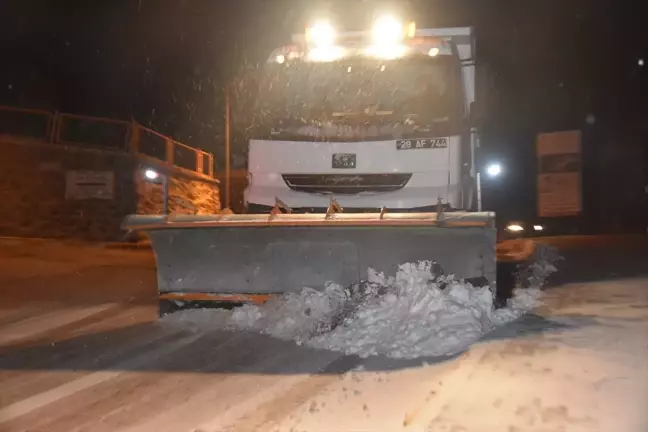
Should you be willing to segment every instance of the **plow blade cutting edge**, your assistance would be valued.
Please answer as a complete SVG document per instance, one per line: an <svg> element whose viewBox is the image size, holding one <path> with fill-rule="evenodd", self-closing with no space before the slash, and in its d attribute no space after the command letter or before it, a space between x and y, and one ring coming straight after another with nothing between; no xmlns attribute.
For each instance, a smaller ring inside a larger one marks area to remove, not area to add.
<svg viewBox="0 0 648 432"><path fill-rule="evenodd" d="M494 282L496 274L496 232L493 213L444 213L438 218L436 213L352 214L313 214L174 216L130 215L121 226L127 230L142 231L149 237L156 257L159 298L178 300L219 300L263 302L269 295L300 291L305 287L319 289L331 281L347 286L366 280L368 268L390 275L395 275L399 264L427 260L436 262L444 274L453 274L458 278Z"/></svg>

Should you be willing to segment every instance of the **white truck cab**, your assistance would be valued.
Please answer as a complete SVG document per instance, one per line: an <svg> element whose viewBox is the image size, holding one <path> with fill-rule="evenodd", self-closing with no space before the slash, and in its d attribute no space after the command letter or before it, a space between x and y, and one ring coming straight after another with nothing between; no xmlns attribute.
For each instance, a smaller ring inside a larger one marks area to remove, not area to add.
<svg viewBox="0 0 648 432"><path fill-rule="evenodd" d="M275 50L264 67L255 110L252 138L249 143L248 173L249 180L245 195L249 213L266 213L279 201L297 212L317 212L326 210L332 198L347 211L374 211L384 207L392 211L434 211L440 199L446 208L472 210L476 190L474 161L476 133L469 120L475 94L474 42L472 28L414 29L413 24L401 26L403 37L389 39L389 31L398 27L396 23L383 22L382 30L336 34L328 26L314 27L304 35L294 35L292 44Z"/></svg>

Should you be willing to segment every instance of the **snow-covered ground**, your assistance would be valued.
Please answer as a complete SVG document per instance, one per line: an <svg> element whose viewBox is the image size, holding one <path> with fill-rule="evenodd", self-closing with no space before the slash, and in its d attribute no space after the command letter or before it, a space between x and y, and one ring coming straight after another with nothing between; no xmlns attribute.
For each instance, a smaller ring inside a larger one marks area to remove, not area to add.
<svg viewBox="0 0 648 432"><path fill-rule="evenodd" d="M376 356L360 359L327 350L313 350L252 332L185 332L178 327L157 326L118 334L102 333L87 339L68 334L72 341L0 356L0 429L7 432L28 430L196 432L245 431L487 431L593 431L646 432L648 424L648 309L648 279L634 279L618 281L568 285L545 292L542 305L533 313L498 328L460 355L407 362ZM60 310L55 314L65 322L23 320L21 334L13 333L24 342L66 325L78 310ZM74 331L82 334L116 320L127 326L136 310L123 308L118 315L100 321L100 311L93 311L96 322L80 316Z"/></svg>
<svg viewBox="0 0 648 432"><path fill-rule="evenodd" d="M534 309L507 323L498 325L460 353L411 360L384 355L409 350L409 345L393 346L382 342L382 332L362 350L371 355L370 348L384 353L363 358L345 354L346 348L311 348L311 344L324 339L345 341L339 332L360 335L361 311L374 319L387 294L362 299L344 312L335 330L319 324L332 321L315 317L298 345L296 331L286 340L269 335L272 322L241 317L243 323L258 323L251 330L222 330L234 316L230 311L220 322L210 313L188 323L175 321L157 322L154 304L128 303L28 303L9 308L0 303L0 431L184 432L257 431L417 431L542 432L555 431L646 432L648 424L648 279L644 276L583 283L569 283L543 291ZM122 274L115 268L85 268L79 280L56 272L46 279L10 279L24 287L59 287L80 280L76 290L87 291L97 287L86 285L93 274L105 279L96 286L105 287L112 278L125 286L120 290L136 292L150 270L137 265ZM454 301L447 288L420 304L430 305ZM388 289L413 288L418 284L387 282ZM318 301L330 297L311 295L315 310L325 310ZM305 311L300 295L290 307ZM390 322L391 316L383 308L380 323ZM559 265L557 276L570 264L569 257ZM411 329L405 325L394 327L405 336ZM550 268L539 267L534 270L537 277ZM277 318L268 310L256 312ZM464 302L461 311L474 306ZM275 306L289 307L287 300Z"/></svg>
<svg viewBox="0 0 648 432"><path fill-rule="evenodd" d="M529 288L516 290L513 297L505 308L495 309L492 287L473 287L468 283L448 277L434 277L432 261L401 264L396 275L388 277L369 268L367 283L357 287L345 288L331 281L323 292L308 288L298 293L291 293L276 298L261 306L247 305L232 311L208 309L182 311L164 318L167 323L192 323L208 329L252 330L315 348L328 349L362 357L377 355L399 358L413 358L452 355L462 351L489 332L516 319L537 305L546 279L557 270L555 265L560 258L554 248L539 246L533 263L520 271L530 284Z"/></svg>
<svg viewBox="0 0 648 432"><path fill-rule="evenodd" d="M431 431L648 431L648 361L648 279L564 286L548 293L539 312L502 327L457 359L405 371L377 372L368 367L351 373L299 407L275 425L274 431L324 431L333 424L345 431L365 430L380 431L410 430Z"/></svg>

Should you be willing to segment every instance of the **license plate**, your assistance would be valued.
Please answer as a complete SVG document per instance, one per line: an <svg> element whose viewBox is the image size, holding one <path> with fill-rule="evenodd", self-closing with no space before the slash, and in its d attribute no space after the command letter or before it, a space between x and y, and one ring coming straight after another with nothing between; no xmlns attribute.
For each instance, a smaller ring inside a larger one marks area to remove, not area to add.
<svg viewBox="0 0 648 432"><path fill-rule="evenodd" d="M332 168L339 169L352 169L356 168L356 154L341 153L337 153L332 155Z"/></svg>
<svg viewBox="0 0 648 432"><path fill-rule="evenodd" d="M400 140L396 140L396 146L397 150L420 149L431 149L448 148L448 138L431 138L429 139L422 139Z"/></svg>

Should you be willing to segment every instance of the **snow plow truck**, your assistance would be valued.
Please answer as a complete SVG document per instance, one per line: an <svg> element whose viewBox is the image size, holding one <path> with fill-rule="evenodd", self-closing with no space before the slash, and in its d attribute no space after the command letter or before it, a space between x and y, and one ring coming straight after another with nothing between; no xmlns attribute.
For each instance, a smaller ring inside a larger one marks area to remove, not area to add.
<svg viewBox="0 0 648 432"><path fill-rule="evenodd" d="M498 277L497 259L517 262L530 255L533 245L525 243L498 249L494 213L480 211L479 178L476 161L478 139L473 110L475 103L475 46L472 28L417 29L415 24L388 15L378 17L368 31L338 32L329 21L312 22L304 34L294 35L292 43L274 50L263 68L258 91L248 158L247 214L185 215L130 215L122 227L147 233L156 257L161 315L175 303L213 301L262 303L274 295L310 288L323 288L328 281L350 286L365 280L368 268L394 275L400 263L432 260L439 272L470 281L475 285L494 284Z"/></svg>

